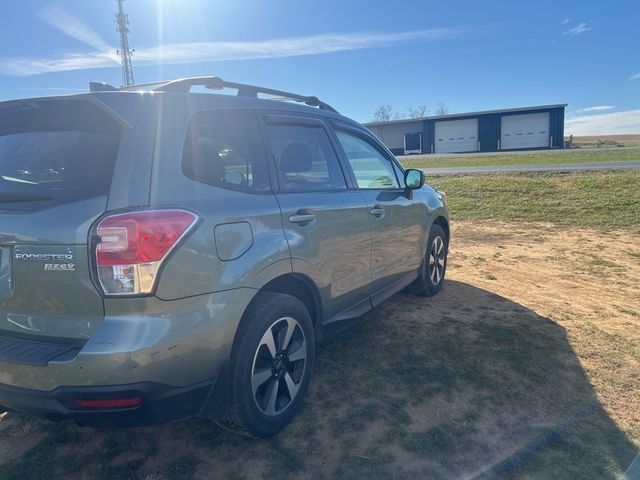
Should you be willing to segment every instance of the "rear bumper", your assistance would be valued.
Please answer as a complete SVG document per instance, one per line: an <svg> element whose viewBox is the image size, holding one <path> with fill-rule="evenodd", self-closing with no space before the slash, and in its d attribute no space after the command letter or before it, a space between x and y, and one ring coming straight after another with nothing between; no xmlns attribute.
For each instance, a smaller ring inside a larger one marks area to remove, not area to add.
<svg viewBox="0 0 640 480"><path fill-rule="evenodd" d="M91 337L82 345L71 350L65 345L65 353L48 354L50 345L31 342L13 342L4 352L0 341L0 384L31 390L52 392L62 387L91 387L103 385L120 385L155 384L185 387L215 378L219 368L229 357L235 334L242 313L256 291L243 288L177 300L165 301L154 297L123 299L105 299L105 317ZM41 351L47 354L40 357Z"/></svg>
<svg viewBox="0 0 640 480"><path fill-rule="evenodd" d="M162 423L192 416L221 417L226 411L228 357L242 312L255 293L253 289L241 288L233 290L169 301L152 297L105 300L105 317L91 337L80 347L51 352L49 344L15 341L5 349L0 348L0 406L54 420L72 419L82 424L94 426L140 426ZM75 402L81 400L94 401L141 398L140 404L121 408L101 408L81 406Z"/></svg>
<svg viewBox="0 0 640 480"><path fill-rule="evenodd" d="M216 419L223 416L227 408L227 367L225 363L220 369L215 379L208 380L184 387L174 387L162 384L149 382L117 386L61 387L49 392L28 389L0 384L0 405L6 409L19 411L54 421L61 421L71 419L81 424L96 427L132 427L154 425L190 417L203 416ZM118 408L91 408L79 406L76 401L84 401L127 399L140 398L139 406Z"/></svg>

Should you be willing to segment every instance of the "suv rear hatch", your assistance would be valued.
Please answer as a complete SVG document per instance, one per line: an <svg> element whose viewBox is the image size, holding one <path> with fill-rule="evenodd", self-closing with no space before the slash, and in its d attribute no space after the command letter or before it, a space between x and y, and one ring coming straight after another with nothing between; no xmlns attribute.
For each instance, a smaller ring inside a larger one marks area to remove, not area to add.
<svg viewBox="0 0 640 480"><path fill-rule="evenodd" d="M91 263L87 244L90 227L105 210L123 132L123 122L102 103L86 96L8 102L0 103L0 360L11 361L11 352L42 350L38 345L80 345L88 339L104 316L103 300L91 279Z"/></svg>

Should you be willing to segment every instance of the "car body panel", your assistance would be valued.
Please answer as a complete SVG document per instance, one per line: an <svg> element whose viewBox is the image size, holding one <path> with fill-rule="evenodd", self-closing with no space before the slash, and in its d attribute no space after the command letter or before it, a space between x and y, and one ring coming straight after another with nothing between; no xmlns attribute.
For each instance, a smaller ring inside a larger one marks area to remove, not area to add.
<svg viewBox="0 0 640 480"><path fill-rule="evenodd" d="M368 297L371 278L371 236L368 211L361 195L356 190L331 192L283 193L276 195L281 207L286 236L291 253L292 270L311 279L318 289L323 307L324 320L350 307ZM308 224L297 224L289 221L289 217L301 211L312 213L316 218Z"/></svg>
<svg viewBox="0 0 640 480"><path fill-rule="evenodd" d="M128 106L137 105L137 112L135 116L127 110L117 110L125 115L133 125L133 129L124 131L121 146L121 153L115 166L107 207L108 211L133 208L139 206L143 207L149 204L151 173L151 166L153 158L154 144L156 135L158 102L149 94L145 95L135 94L135 96L129 99ZM119 103L113 107L123 108ZM111 100L114 95L106 99Z"/></svg>
<svg viewBox="0 0 640 480"><path fill-rule="evenodd" d="M32 337L86 340L90 337L102 320L104 314L102 298L95 288L91 280L86 245L67 245L62 246L21 244L12 247L13 266L12 279L13 291L9 298L0 299L0 330L4 335L9 334ZM60 256L65 257L61 260L55 258ZM31 259L35 254L38 259Z"/></svg>
<svg viewBox="0 0 640 480"><path fill-rule="evenodd" d="M428 220L425 214L424 205L406 191L400 190L366 190L361 192L367 203L368 209L382 208L385 214L380 218L370 214L371 235L372 239L371 272L372 279L371 288L372 294L397 281L411 271L417 271L423 256L421 239Z"/></svg>

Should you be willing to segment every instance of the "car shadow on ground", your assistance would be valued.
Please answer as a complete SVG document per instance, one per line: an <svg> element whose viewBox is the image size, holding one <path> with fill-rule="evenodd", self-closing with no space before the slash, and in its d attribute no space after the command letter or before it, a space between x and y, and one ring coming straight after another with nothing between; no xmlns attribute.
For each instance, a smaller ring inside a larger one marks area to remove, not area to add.
<svg viewBox="0 0 640 480"><path fill-rule="evenodd" d="M9 412L0 423L0 479L69 477L74 478L257 478L289 475L295 478L568 478L595 479L619 478L637 454L637 448L606 414L568 341L565 330L555 322L503 297L461 282L447 281L441 294L430 299L402 292L360 320L351 328L319 350L312 388L303 410L290 427L273 439L258 441L235 436L204 420L190 420L153 428L122 430L102 430L78 427L71 423L51 424Z"/></svg>

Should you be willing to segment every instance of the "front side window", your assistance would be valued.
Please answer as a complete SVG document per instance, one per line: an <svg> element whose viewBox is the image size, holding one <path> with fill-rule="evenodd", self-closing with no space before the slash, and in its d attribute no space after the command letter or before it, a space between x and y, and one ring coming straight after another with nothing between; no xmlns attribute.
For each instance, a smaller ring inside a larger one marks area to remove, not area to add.
<svg viewBox="0 0 640 480"><path fill-rule="evenodd" d="M399 184L391 161L384 156L372 144L360 137L337 129L336 134L356 177L358 188L363 189L399 189Z"/></svg>
<svg viewBox="0 0 640 480"><path fill-rule="evenodd" d="M263 152L259 140L259 132L254 114L246 111L212 111L196 113L191 119L183 152L182 167L185 174L196 181L227 188L250 191L265 191L270 189L269 179Z"/></svg>
<svg viewBox="0 0 640 480"><path fill-rule="evenodd" d="M347 185L341 168L326 131L322 127L310 126L278 125L272 125L267 128L271 150L276 166L280 188L284 191L316 191L342 189L346 189Z"/></svg>

